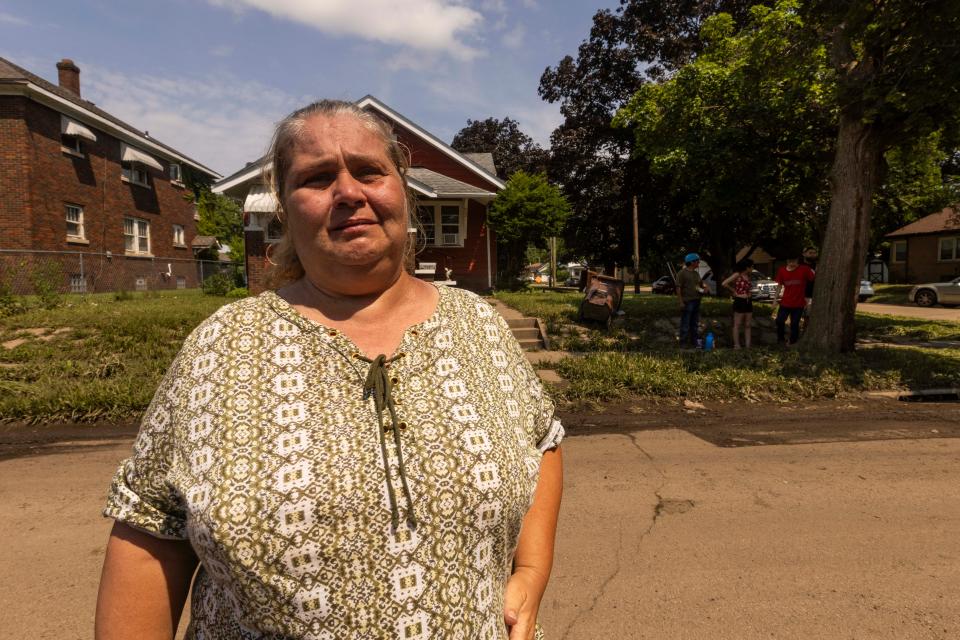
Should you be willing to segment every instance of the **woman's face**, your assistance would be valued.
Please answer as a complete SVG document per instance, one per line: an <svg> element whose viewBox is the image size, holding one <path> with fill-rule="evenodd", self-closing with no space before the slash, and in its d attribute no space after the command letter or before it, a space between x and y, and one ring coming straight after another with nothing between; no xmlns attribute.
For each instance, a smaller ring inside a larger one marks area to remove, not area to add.
<svg viewBox="0 0 960 640"><path fill-rule="evenodd" d="M306 272L314 279L336 270L330 267L384 266L384 261L395 261L397 269L401 266L408 225L404 186L379 137L351 115L309 117L294 147L282 197L288 228L299 258Z"/></svg>

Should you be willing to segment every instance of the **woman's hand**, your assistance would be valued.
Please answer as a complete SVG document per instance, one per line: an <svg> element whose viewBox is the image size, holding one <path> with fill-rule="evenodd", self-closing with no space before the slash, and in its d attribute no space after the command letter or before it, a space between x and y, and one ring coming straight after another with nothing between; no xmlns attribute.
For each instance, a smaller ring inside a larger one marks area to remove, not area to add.
<svg viewBox="0 0 960 640"><path fill-rule="evenodd" d="M509 632L509 640L532 640L535 634L537 615L540 603L547 580L547 576L539 575L534 569L526 567L518 567L508 581L504 593L504 619Z"/></svg>

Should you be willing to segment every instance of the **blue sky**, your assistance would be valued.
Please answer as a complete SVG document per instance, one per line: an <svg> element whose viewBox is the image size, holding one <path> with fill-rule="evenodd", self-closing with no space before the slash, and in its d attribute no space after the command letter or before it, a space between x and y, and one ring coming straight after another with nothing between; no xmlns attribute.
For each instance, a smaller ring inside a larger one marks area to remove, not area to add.
<svg viewBox="0 0 960 640"><path fill-rule="evenodd" d="M588 32L596 9L618 5L615 0L169 0L150 2L0 0L0 55L55 83L57 60L71 57L81 69L81 95L110 112L226 175L262 154L274 123L293 109L318 97L356 99L370 93L448 142L467 120L509 116L518 120L525 131L545 147L560 118L558 106L542 102L536 92L542 71L575 51Z"/></svg>

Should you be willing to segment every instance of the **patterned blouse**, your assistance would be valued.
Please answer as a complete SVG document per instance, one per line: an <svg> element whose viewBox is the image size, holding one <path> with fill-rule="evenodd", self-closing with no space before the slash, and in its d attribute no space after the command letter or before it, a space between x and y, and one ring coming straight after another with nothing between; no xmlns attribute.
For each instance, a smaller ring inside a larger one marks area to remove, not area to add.
<svg viewBox="0 0 960 640"><path fill-rule="evenodd" d="M189 539L202 564L193 588L190 639L504 639L503 594L523 517L532 503L542 452L559 445L564 430L553 415L554 407L503 319L483 300L467 291L439 286L440 298L434 315L405 332L395 359L386 366L397 421L383 420L363 386L371 366L347 337L303 316L272 291L228 305L203 322L190 336L163 379L144 417L131 458L123 462L114 479L104 514L162 538ZM399 527L393 528L391 510L401 512ZM380 423L392 431L381 444ZM410 499L398 488L407 482Z"/></svg>

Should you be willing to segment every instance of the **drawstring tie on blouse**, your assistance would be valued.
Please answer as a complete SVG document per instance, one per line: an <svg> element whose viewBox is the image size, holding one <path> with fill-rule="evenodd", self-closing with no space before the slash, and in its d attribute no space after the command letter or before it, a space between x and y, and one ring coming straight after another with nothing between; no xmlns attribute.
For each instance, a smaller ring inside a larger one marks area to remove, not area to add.
<svg viewBox="0 0 960 640"><path fill-rule="evenodd" d="M359 359L370 364L363 390L365 399L373 396L377 417L380 436L380 444L387 484L390 505L393 531L398 530L399 520L399 509L391 476L386 445L386 432L391 430L398 459L399 476L407 503L406 522L411 529L416 529L417 525L413 511L413 502L407 480L401 444L400 430L406 426L398 420L392 393L393 383L386 369L387 365L402 356L402 353L388 359L383 353L372 360L358 354ZM384 409L388 410L391 426L384 428Z"/></svg>

